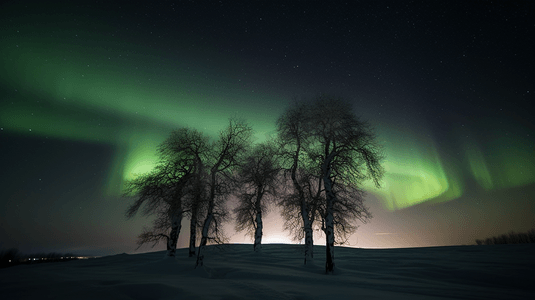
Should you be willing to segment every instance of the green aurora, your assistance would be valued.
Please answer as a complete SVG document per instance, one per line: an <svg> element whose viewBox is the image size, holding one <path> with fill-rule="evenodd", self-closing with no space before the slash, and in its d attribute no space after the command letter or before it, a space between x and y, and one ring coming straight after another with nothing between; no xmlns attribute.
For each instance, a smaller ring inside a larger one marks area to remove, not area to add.
<svg viewBox="0 0 535 300"><path fill-rule="evenodd" d="M185 58L182 64L166 65L161 57L140 55L144 51L130 52L104 39L97 48L89 35L67 43L62 38L52 39L39 38L37 34L11 31L2 41L0 51L5 54L1 59L3 69L2 88L4 95L0 107L0 122L2 130L26 135L113 145L117 149L103 192L109 195L119 195L124 182L137 174L150 171L156 161L156 147L175 127L191 126L213 136L224 126L230 116L235 115L246 118L256 131L257 141L261 141L274 132L275 119L284 111L290 100L266 88L242 94L239 77L231 66L228 71L203 69L198 58ZM535 182L535 157L530 133L534 130L528 123L512 116L506 129L500 120L485 122L487 128L465 127L455 128L458 149L450 151L439 146L440 138L427 129L425 121L417 118L402 124L368 119L376 127L380 141L384 144L386 173L381 189L376 189L368 182L363 188L379 197L387 210L398 210L425 202L443 202L458 198L464 194L466 182L475 181L484 191L529 185ZM230 65L240 63L235 59L223 58ZM75 35L66 30L61 35ZM197 62L200 67L193 69Z"/></svg>

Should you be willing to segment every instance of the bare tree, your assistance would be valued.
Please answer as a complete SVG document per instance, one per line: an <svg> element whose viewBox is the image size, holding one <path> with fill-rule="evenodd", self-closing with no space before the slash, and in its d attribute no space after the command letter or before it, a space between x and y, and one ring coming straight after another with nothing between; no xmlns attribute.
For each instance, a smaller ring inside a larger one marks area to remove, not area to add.
<svg viewBox="0 0 535 300"><path fill-rule="evenodd" d="M263 227L262 216L266 214L269 202L274 201L277 192L279 168L277 158L277 151L274 143L269 143L257 144L245 160L238 172L239 184L238 205L234 210L236 217L236 231L245 231L255 238L253 246L254 251L260 251L263 232Z"/></svg>
<svg viewBox="0 0 535 300"><path fill-rule="evenodd" d="M124 197L133 196L138 199L127 209L126 214L127 218L132 218L144 204L143 215L154 215L161 207L166 207L167 216L171 225L171 231L169 235L167 256L174 256L181 227L182 212L182 189L186 182L188 177L186 173L180 174L178 178L169 178L166 173L167 165L159 165L156 170L148 174L142 175L128 182L126 190L124 193ZM169 181L174 179L177 181L172 184Z"/></svg>
<svg viewBox="0 0 535 300"><path fill-rule="evenodd" d="M235 182L233 174L241 164L244 156L247 152L250 145L252 134L252 129L245 121L236 119L230 119L228 127L220 132L219 137L211 145L206 165L211 167L207 168L208 194L208 198L206 202L206 216L203 223L201 234L201 239L197 255L197 261L196 266L203 264L203 250L209 240L217 242L222 233L221 223L227 216L227 212L225 208L225 203L227 198L235 188Z"/></svg>
<svg viewBox="0 0 535 300"><path fill-rule="evenodd" d="M127 218L132 218L144 205L143 215L152 215L160 211L160 216L163 208L168 217L170 228L168 238L167 256L175 256L176 246L181 228L181 224L184 213L184 206L183 201L190 191L190 182L199 166L196 154L204 152L209 141L203 134L195 130L187 128L182 128L172 132L169 138L164 141L158 148L160 159L159 163L152 172L137 177L127 182L127 187L123 196L138 198L126 211ZM164 232L148 231L151 233L145 233L145 239L151 236L168 235ZM152 228L165 230L165 227Z"/></svg>
<svg viewBox="0 0 535 300"><path fill-rule="evenodd" d="M191 177L187 188L188 192L185 203L185 212L190 216L190 235L188 256L191 257L195 255L195 246L197 233L199 226L198 218L202 214L205 204L207 196L206 189L206 183L205 162L209 153L210 145L208 137L196 131L182 132L186 139L171 139L167 147L170 151L171 155L185 152L191 163L195 165L195 169Z"/></svg>
<svg viewBox="0 0 535 300"><path fill-rule="evenodd" d="M184 211L190 218L190 234L188 255L191 257L195 255L195 246L197 239L197 232L199 227L199 223L198 219L204 211L206 207L207 195L207 175L205 169L205 164L208 159L210 148L209 138L198 131L186 128L175 132L175 138L168 139L165 147L167 155L171 157L181 157L187 160L191 165L195 166L188 181L186 196L184 202Z"/></svg>
<svg viewBox="0 0 535 300"><path fill-rule="evenodd" d="M378 188L384 171L380 163L382 159L381 147L377 143L373 131L369 124L358 119L354 113L350 104L340 99L324 96L320 96L309 105L307 113L310 117L308 129L313 147L309 147L309 155L321 168L322 183L325 191L325 200L322 214L323 218L322 227L326 237L326 272L331 274L334 270L335 227L339 233L351 233L356 227L350 226L356 218L364 222L372 216L363 204L362 192L359 187L363 180L371 179Z"/></svg>
<svg viewBox="0 0 535 300"><path fill-rule="evenodd" d="M297 103L288 109L277 121L277 129L281 160L286 190L280 202L282 208L282 215L285 220L285 227L293 232L295 239L301 240L304 234L305 242L305 257L304 264L313 259L313 231L314 221L317 217L319 202L321 191L321 182L319 173L314 176L314 172L318 172L312 166L313 162L309 158L307 154L307 150L310 146L310 116L306 113L307 109L304 103Z"/></svg>

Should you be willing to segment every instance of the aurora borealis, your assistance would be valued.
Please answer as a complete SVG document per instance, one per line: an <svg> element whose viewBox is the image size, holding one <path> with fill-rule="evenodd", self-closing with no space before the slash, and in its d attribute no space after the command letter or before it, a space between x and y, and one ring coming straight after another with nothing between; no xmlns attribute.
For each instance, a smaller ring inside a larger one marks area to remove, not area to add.
<svg viewBox="0 0 535 300"><path fill-rule="evenodd" d="M250 121L259 142L274 132L276 119L295 98L308 98L324 92L354 101L355 112L375 127L379 141L385 146L385 176L381 190L366 184L367 204L376 218L360 228L350 242L356 247L408 247L475 243L475 239L512 231L525 231L535 226L535 146L532 103L535 90L535 6L529 1L503 1L491 2L385 1L344 4L336 1L327 3L221 1L208 3L56 4L31 2L2 4L0 11L0 90L1 213L0 248L17 247L24 251L83 251L91 255L134 251L136 234L151 221L140 216L133 221L124 220L125 200L119 197L124 180L151 169L155 161L155 148L175 128L188 125L214 136L234 114ZM286 241L275 213L268 217L264 240ZM251 242L239 234L235 234L229 226L231 242Z"/></svg>

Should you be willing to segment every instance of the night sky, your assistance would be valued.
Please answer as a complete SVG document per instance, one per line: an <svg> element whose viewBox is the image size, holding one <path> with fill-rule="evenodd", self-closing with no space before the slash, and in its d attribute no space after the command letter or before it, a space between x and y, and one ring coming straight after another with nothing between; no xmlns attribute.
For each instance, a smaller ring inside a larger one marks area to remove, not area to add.
<svg viewBox="0 0 535 300"><path fill-rule="evenodd" d="M22 252L53 251L100 255L134 251L136 236L152 219L140 216L127 221L123 214L130 202L120 197L125 179L150 170L156 160L155 149L176 127L190 126L213 136L225 126L230 116L247 118L260 142L274 132L276 120L294 99L306 99L324 93L352 101L356 114L372 123L385 150L385 176L379 191L368 182L366 202L375 218L360 227L350 240L351 247L411 247L474 244L476 239L514 231L526 231L535 227L535 143L533 103L535 99L535 1L284 1L140 2L92 1L88 6L77 0L54 5L51 1L13 1L0 7L0 248L18 247ZM275 210L266 219L263 242L290 242ZM231 242L248 243L253 242L228 224L227 233ZM185 221L178 247L186 247L189 230ZM324 238L316 237L315 243L324 244Z"/></svg>

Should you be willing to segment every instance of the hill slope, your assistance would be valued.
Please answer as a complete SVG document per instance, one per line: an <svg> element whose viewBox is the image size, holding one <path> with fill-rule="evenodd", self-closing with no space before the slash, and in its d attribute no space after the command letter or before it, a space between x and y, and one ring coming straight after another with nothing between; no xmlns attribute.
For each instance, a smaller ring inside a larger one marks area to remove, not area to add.
<svg viewBox="0 0 535 300"><path fill-rule="evenodd" d="M333 276L324 274L324 246L315 246L315 263L303 266L302 245L264 245L263 253L253 253L252 245L234 244L222 246L209 246L206 251L204 267L194 269L195 259L187 258L187 249L178 249L176 259L165 258L165 251L131 255L123 254L87 260L35 265L23 265L0 270L0 293L3 299L244 299L478 299L527 299L534 296L535 244L515 245L468 246L392 249L361 249L337 247L335 251L336 272Z"/></svg>

